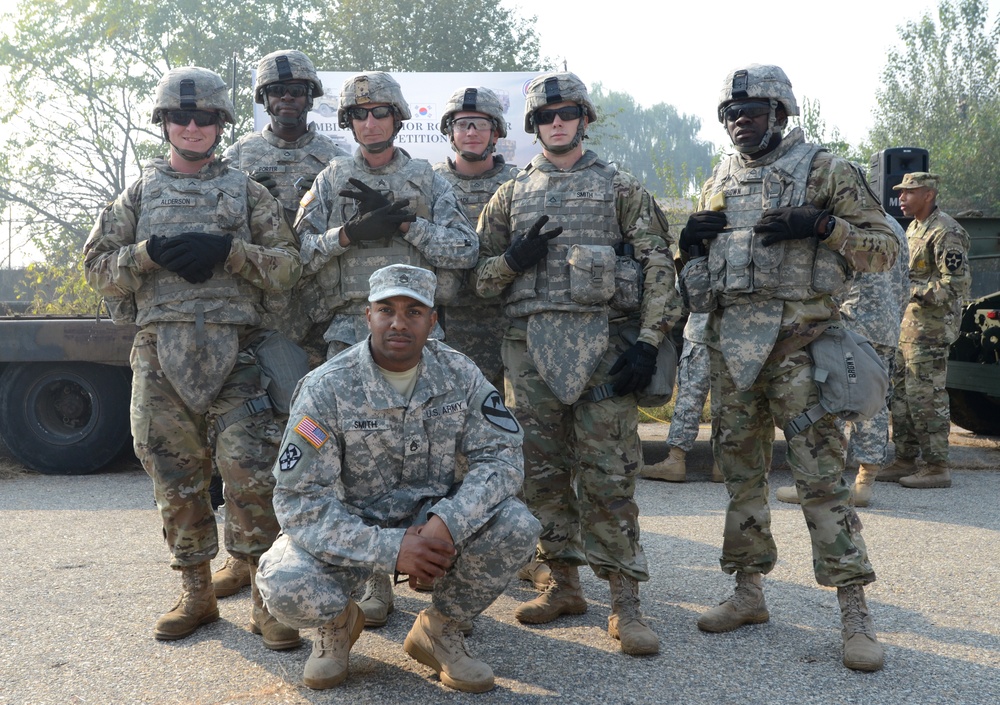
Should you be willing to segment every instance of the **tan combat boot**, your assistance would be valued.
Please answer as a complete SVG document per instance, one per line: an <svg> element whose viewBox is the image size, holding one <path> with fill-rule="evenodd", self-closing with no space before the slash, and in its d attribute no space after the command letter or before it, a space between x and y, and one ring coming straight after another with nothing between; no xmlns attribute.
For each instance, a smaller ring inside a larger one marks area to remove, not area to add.
<svg viewBox="0 0 1000 705"><path fill-rule="evenodd" d="M845 666L853 670L868 671L878 671L884 666L884 651L882 645L878 642L872 619L867 607L863 588L860 584L837 588L838 600L841 609L842 633L844 649L843 662Z"/></svg>
<svg viewBox="0 0 1000 705"><path fill-rule="evenodd" d="M703 631L716 633L732 631L746 624L756 624L768 622L769 616L762 589L762 574L738 572L734 575L736 579L736 587L733 595L716 607L701 615L697 622L697 627Z"/></svg>
<svg viewBox="0 0 1000 705"><path fill-rule="evenodd" d="M531 582L535 588L540 591L544 591L548 586L551 573L549 567L545 562L534 559L518 570L517 575L518 579Z"/></svg>
<svg viewBox="0 0 1000 705"><path fill-rule="evenodd" d="M522 604L515 610L515 618L522 623L531 624L542 624L550 622L562 615L577 615L584 614L588 607L581 590L578 568L560 561L549 561L548 565L551 572L550 581L544 592L533 600Z"/></svg>
<svg viewBox="0 0 1000 705"><path fill-rule="evenodd" d="M876 479L883 482L897 482L903 477L913 474L917 469L915 458L906 458L897 456L892 463L881 470Z"/></svg>
<svg viewBox="0 0 1000 705"><path fill-rule="evenodd" d="M458 621L445 616L433 606L419 613L404 642L404 649L412 658L436 671L443 684L460 691L477 693L489 691L494 688L494 674L489 665L475 658L469 653Z"/></svg>
<svg viewBox="0 0 1000 705"><path fill-rule="evenodd" d="M206 561L197 565L180 568L182 583L182 594L172 610L158 618L154 628L154 638L161 640L177 640L192 634L199 626L216 621L219 617L215 593L212 587L210 562Z"/></svg>
<svg viewBox="0 0 1000 705"><path fill-rule="evenodd" d="M925 466L915 473L898 479L899 484L904 487L925 489L934 488L949 488L952 484L948 468L944 465L927 463Z"/></svg>
<svg viewBox="0 0 1000 705"><path fill-rule="evenodd" d="M353 600L349 600L345 609L332 620L317 629L317 633L312 652L304 668L303 681L306 686L315 689L324 689L331 688L343 682L347 677L350 650L364 629L365 617L359 606Z"/></svg>
<svg viewBox="0 0 1000 705"><path fill-rule="evenodd" d="M779 501L787 503L800 504L800 498L799 498L796 486L792 485L792 486L779 487L776 491L775 496Z"/></svg>
<svg viewBox="0 0 1000 705"><path fill-rule="evenodd" d="M264 645L271 650L284 650L296 648L302 643L298 631L282 623L269 612L256 585L256 573L257 561L250 563L252 607L250 626L252 633L261 635Z"/></svg>
<svg viewBox="0 0 1000 705"><path fill-rule="evenodd" d="M251 585L250 567L247 562L234 556L229 556L223 566L212 575L212 585L217 598L226 597L236 594L244 587Z"/></svg>
<svg viewBox="0 0 1000 705"><path fill-rule="evenodd" d="M851 493L853 503L855 507L868 507L871 500L875 481L881 469L881 465L873 464L860 464L858 472Z"/></svg>
<svg viewBox="0 0 1000 705"><path fill-rule="evenodd" d="M375 572L367 581L365 585L365 591L359 605L365 616L365 627L374 628L383 626L387 623L388 617L394 610L394 596L391 576L387 574Z"/></svg>
<svg viewBox="0 0 1000 705"><path fill-rule="evenodd" d="M647 625L641 613L640 608L638 581L620 573L614 573L609 575L609 582L612 600L612 612L608 620L608 632L611 637L619 640L624 653L630 655L651 655L659 652L659 638Z"/></svg>
<svg viewBox="0 0 1000 705"><path fill-rule="evenodd" d="M672 482L686 482L686 451L676 446L671 446L668 456L658 463L644 466L640 473L642 478Z"/></svg>
<svg viewBox="0 0 1000 705"><path fill-rule="evenodd" d="M714 483L725 483L725 478L717 462L713 462L712 472L710 480Z"/></svg>

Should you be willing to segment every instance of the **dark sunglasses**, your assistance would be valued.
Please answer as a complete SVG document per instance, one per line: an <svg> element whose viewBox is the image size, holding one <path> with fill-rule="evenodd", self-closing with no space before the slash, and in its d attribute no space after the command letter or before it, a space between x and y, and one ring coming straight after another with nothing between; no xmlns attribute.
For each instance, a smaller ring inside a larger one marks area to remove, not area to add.
<svg viewBox="0 0 1000 705"><path fill-rule="evenodd" d="M578 105L564 107L557 109L539 109L534 112L534 123L540 125L552 124L557 116L564 122L566 122L581 118L584 113L583 107Z"/></svg>
<svg viewBox="0 0 1000 705"><path fill-rule="evenodd" d="M377 106L370 109L358 106L353 106L347 109L347 114L350 119L362 121L366 120L369 114L378 119L383 119L394 115L394 110L392 106Z"/></svg>
<svg viewBox="0 0 1000 705"><path fill-rule="evenodd" d="M756 102L735 103L728 106L723 109L723 116L726 121L731 122L735 122L742 116L752 119L770 113L770 102Z"/></svg>
<svg viewBox="0 0 1000 705"><path fill-rule="evenodd" d="M302 84L288 83L290 84L278 83L274 83L264 86L264 92L270 97L281 97L287 94L294 98L298 98L306 96L308 92L308 86Z"/></svg>
<svg viewBox="0 0 1000 705"><path fill-rule="evenodd" d="M173 110L167 111L166 116L167 121L173 124L181 126L188 126L193 119L197 127L205 127L219 123L219 113L200 110Z"/></svg>

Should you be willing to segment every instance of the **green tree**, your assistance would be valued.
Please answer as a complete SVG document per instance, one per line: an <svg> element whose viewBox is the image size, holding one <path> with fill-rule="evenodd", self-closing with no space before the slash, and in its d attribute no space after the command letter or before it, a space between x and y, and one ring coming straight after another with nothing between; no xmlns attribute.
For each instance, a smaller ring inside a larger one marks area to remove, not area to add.
<svg viewBox="0 0 1000 705"><path fill-rule="evenodd" d="M802 127L806 141L821 145L836 155L861 163L866 163L859 149L849 144L842 136L838 128L834 126L827 133L827 124L821 113L821 106L819 101L813 101L805 96L801 102L799 116L790 118L790 125Z"/></svg>
<svg viewBox="0 0 1000 705"><path fill-rule="evenodd" d="M889 147L921 147L929 150L931 169L943 176L941 199L944 208L955 212L967 209L977 209L989 213L1000 213L1000 161L993 156L1000 153L1000 97L998 42L1000 38L1000 21L988 27L988 0L942 0L934 17L929 13L899 29L902 46L890 52L884 72L872 129L865 146L870 153Z"/></svg>
<svg viewBox="0 0 1000 705"><path fill-rule="evenodd" d="M598 121L588 131L589 139L603 158L617 163L625 170L636 176L650 192L657 196L686 197L698 188L711 169L714 146L697 138L701 125L697 117L681 114L671 104L659 103L648 108L641 107L630 94L607 90L599 83L593 86L590 92L598 112Z"/></svg>

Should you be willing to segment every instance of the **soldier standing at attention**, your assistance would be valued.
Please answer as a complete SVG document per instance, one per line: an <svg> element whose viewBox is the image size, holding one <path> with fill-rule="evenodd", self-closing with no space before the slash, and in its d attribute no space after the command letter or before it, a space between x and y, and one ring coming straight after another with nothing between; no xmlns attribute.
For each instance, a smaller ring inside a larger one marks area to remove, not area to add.
<svg viewBox="0 0 1000 705"><path fill-rule="evenodd" d="M351 597L374 571L384 575L397 571L433 584L432 606L419 613L403 644L408 655L435 670L445 685L465 692L485 692L495 686L492 668L469 653L460 627L492 604L532 552L540 524L516 496L523 478L522 429L471 359L428 337L436 323L434 274L424 268L395 264L372 273L367 318L371 335L304 377L292 407L276 471L277 483L274 499L282 534L262 561L258 577L268 608L292 625L319 628L313 649L304 669L304 684L315 689L332 688L347 679L350 648L363 630L366 616Z"/></svg>
<svg viewBox="0 0 1000 705"><path fill-rule="evenodd" d="M910 253L909 301L904 316L896 359L894 396L892 403L893 438L896 455L894 462L878 475L877 480L895 482L907 488L946 488L952 486L948 466L950 408L946 385L948 348L959 336L962 305L972 285L968 257L971 241L965 230L935 204L941 178L926 172L907 173L894 189L899 191L900 207L905 215L914 218L906 230ZM915 459L921 455L925 464L918 471Z"/></svg>
<svg viewBox="0 0 1000 705"><path fill-rule="evenodd" d="M589 608L581 590L578 566L589 564L599 578L610 582L612 609L607 630L630 655L658 653L659 640L641 615L637 584L650 578L639 536L638 508L634 500L635 481L642 463L638 432L637 394L648 386L656 370L658 350L668 329L680 318L665 218L640 182L581 146L588 126L598 115L583 83L574 73L544 73L530 82L526 92L525 131L536 134L544 149L516 178L500 187L479 218L481 251L476 273L478 294L502 299L510 323L502 345L507 403L525 429L525 499L543 527L537 554L551 569L550 583L539 597L518 607L514 616L523 623L542 625L564 615L582 614ZM645 273L640 304L638 286L629 297L617 288L615 271L621 254Z"/></svg>
<svg viewBox="0 0 1000 705"><path fill-rule="evenodd" d="M98 292L119 303L116 321L134 323L139 327L131 354L132 373L131 427L136 453L152 480L173 567L182 575L182 595L173 609L158 620L153 631L158 640L180 639L219 617L209 564L218 551L217 529L208 491L214 451L208 438L209 426L219 417L264 397L260 372L248 350L257 342L266 302L295 285L301 269L293 237L278 202L262 186L214 157L225 123L235 121L226 83L214 71L188 66L166 72L157 87L152 123L161 125L170 156L146 163L141 177L102 212L84 248L86 279ZM225 541L228 552L254 566L280 530L271 503L276 447L264 441L260 427L273 421L270 407L229 424L215 439L214 461L228 489ZM272 650L299 646L299 634L270 616L255 590L251 627Z"/></svg>
<svg viewBox="0 0 1000 705"><path fill-rule="evenodd" d="M848 162L806 142L799 127L783 136L788 117L800 114L790 82L778 66L751 64L728 73L723 85L717 112L737 151L720 163L703 187L698 212L691 215L679 239L682 258L707 246L709 255L691 260L681 276L681 286L694 308L710 313L703 341L710 347L713 449L729 493L721 561L723 572L737 576L735 594L697 619L698 628L710 632L725 632L769 620L760 579L776 564L777 551L770 529L767 475L775 424L785 428L819 403L809 345L840 317L834 294L844 289L850 271L883 271L893 264L897 247L885 215L861 174ZM876 580L861 534L861 523L850 502L850 491L843 479L843 436L832 415L826 414L796 434L786 434L789 460L812 541L815 577L821 585L836 587L843 625L844 665L867 672L882 668L883 656L865 600L863 586Z"/></svg>

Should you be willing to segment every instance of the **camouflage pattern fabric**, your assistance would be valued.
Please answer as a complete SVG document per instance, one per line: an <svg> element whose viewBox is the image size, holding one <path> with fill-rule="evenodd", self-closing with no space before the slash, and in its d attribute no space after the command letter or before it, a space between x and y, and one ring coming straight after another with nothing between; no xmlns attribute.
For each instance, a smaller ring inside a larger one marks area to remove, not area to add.
<svg viewBox="0 0 1000 705"><path fill-rule="evenodd" d="M615 396L599 402L581 401L573 405L563 404L544 382L527 353L525 332L511 327L503 340L507 404L524 428L524 459L526 471L523 492L528 506L543 526L537 556L543 560L556 560L576 565L590 564L597 576L606 580L611 573L622 573L643 582L649 579L648 563L640 543L639 511L633 497L642 455L637 431L638 409L634 394ZM609 348L586 386L590 388L612 381L608 371L626 346L621 338L613 334Z"/></svg>
<svg viewBox="0 0 1000 705"><path fill-rule="evenodd" d="M260 587L271 612L290 625L319 626L344 608L349 594L373 572L393 574L402 538L408 527L425 522L431 513L446 522L460 555L448 575L436 582L434 603L445 615L467 620L490 604L529 557L540 525L516 496L523 478L522 431L497 392L469 358L432 339L427 342L412 397L406 401L376 369L366 339L302 378L274 471L277 481L273 503L284 535L260 562Z"/></svg>
<svg viewBox="0 0 1000 705"><path fill-rule="evenodd" d="M750 390L737 390L720 351L711 351L713 442L714 457L723 473L730 498L725 523L721 567L726 572L770 572L777 561L777 548L770 530L767 472L775 425L782 426L818 401L818 392L812 377L812 360L806 348L768 361ZM821 585L836 587L874 582L875 576L861 535L862 523L850 503L850 490L843 478L843 439L832 416L827 415L788 441L788 458L796 486L800 488L801 505L812 544L814 575Z"/></svg>
<svg viewBox="0 0 1000 705"><path fill-rule="evenodd" d="M890 410L889 405L892 395L892 387L894 380L894 371L896 363L896 347L877 343L872 344L889 373L890 383L887 405L874 416L868 420L846 423L849 430L849 441L847 457L862 464L885 465L887 461L888 451Z"/></svg>
<svg viewBox="0 0 1000 705"><path fill-rule="evenodd" d="M701 416L710 388L710 368L709 351L706 345L685 339L677 372L677 392L667 440L668 445L677 447L687 452L693 448L699 429ZM691 314L695 316L705 314Z"/></svg>
<svg viewBox="0 0 1000 705"><path fill-rule="evenodd" d="M915 458L921 455L927 463L946 465L949 454L950 406L946 386L948 346L901 342L895 356L894 391L891 408L892 414L893 440L897 457Z"/></svg>

